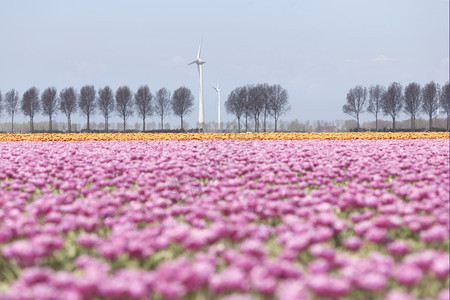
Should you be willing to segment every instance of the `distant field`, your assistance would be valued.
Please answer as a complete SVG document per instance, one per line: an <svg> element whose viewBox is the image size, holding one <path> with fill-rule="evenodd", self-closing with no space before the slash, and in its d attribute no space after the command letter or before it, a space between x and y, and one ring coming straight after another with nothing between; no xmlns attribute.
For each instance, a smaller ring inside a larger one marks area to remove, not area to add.
<svg viewBox="0 0 450 300"><path fill-rule="evenodd" d="M331 299L449 299L449 133L272 133L206 134L2 134L0 146L0 299Z"/></svg>

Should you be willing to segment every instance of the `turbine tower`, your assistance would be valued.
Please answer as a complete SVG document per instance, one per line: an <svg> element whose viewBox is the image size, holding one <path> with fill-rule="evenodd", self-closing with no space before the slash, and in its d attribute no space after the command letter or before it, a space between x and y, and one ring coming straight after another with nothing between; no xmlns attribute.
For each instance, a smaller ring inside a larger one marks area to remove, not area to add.
<svg viewBox="0 0 450 300"><path fill-rule="evenodd" d="M199 75L199 109L198 124L198 128L203 131L204 127L204 112L203 103L204 105L203 98L203 65L206 61L201 58L201 52L202 40L199 46L197 57L194 61L188 64L189 65L193 64L197 64Z"/></svg>
<svg viewBox="0 0 450 300"><path fill-rule="evenodd" d="M221 115L220 111L221 107L220 94L221 90L219 88L218 82L216 86L217 87L212 86L215 91L217 92L218 100L218 130L221 131Z"/></svg>

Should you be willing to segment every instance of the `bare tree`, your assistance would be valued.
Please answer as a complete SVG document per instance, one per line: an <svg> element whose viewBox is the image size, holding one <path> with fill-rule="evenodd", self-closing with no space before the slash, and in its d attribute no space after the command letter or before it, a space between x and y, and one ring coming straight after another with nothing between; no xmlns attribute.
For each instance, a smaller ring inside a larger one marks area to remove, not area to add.
<svg viewBox="0 0 450 300"><path fill-rule="evenodd" d="M277 124L280 116L284 114L290 110L290 106L288 100L288 92L278 84L269 87L269 100L270 108L268 112L274 119L275 126L274 130L277 131Z"/></svg>
<svg viewBox="0 0 450 300"><path fill-rule="evenodd" d="M80 113L81 111L87 118L87 131L91 130L90 129L90 115L94 113L96 108L96 91L93 85L86 85L81 88L79 97L79 101L78 105L80 109Z"/></svg>
<svg viewBox="0 0 450 300"><path fill-rule="evenodd" d="M55 87L50 87L46 89L45 89L43 93L41 94L41 98L43 114L49 116L49 132L52 132L52 118L56 111L57 111L58 105L57 91Z"/></svg>
<svg viewBox="0 0 450 300"><path fill-rule="evenodd" d="M124 85L125 86L122 86L117 89L115 97L116 101L116 110L119 116L122 118L123 122L123 129L125 132L126 128L126 121L133 113L133 105L134 107L133 98L133 94L128 86Z"/></svg>
<svg viewBox="0 0 450 300"><path fill-rule="evenodd" d="M192 108L194 104L194 97L191 92L187 87L183 86L174 91L174 92L172 96L172 110L176 116L179 116L181 120L181 128L182 132L184 130L183 125L183 116L187 115L192 112Z"/></svg>
<svg viewBox="0 0 450 300"><path fill-rule="evenodd" d="M108 126L109 118L112 113L114 110L114 97L113 92L109 86L107 86L102 89L102 88L99 89L98 94L97 105L105 119L105 130L107 133L108 129Z"/></svg>
<svg viewBox="0 0 450 300"><path fill-rule="evenodd" d="M411 129L415 131L415 123L416 117L419 111L421 103L421 88L419 84L414 82L412 83L411 83L405 87L404 96L404 106L403 110L410 115L411 121Z"/></svg>
<svg viewBox="0 0 450 300"><path fill-rule="evenodd" d="M361 129L360 128L360 124L359 119L360 114L364 112L366 104L367 96L367 89L359 85L354 88L350 89L347 95L347 101L343 108L343 112L355 118L357 122L357 130Z"/></svg>
<svg viewBox="0 0 450 300"><path fill-rule="evenodd" d="M143 123L143 131L145 131L145 119L152 114L152 102L153 96L150 91L149 87L147 85L139 87L138 92L134 94L135 102L138 114L142 119Z"/></svg>
<svg viewBox="0 0 450 300"><path fill-rule="evenodd" d="M244 109L245 123L245 131L248 132L248 118L250 115L250 105L249 90L248 86L243 86L240 90L240 94L239 96L241 99L242 104Z"/></svg>
<svg viewBox="0 0 450 300"><path fill-rule="evenodd" d="M392 116L393 127L393 131L395 131L395 121L403 106L402 87L400 83L395 82L391 84L383 95L382 102L382 109L384 114Z"/></svg>
<svg viewBox="0 0 450 300"><path fill-rule="evenodd" d="M230 94L224 104L225 107L227 112L235 115L237 119L238 127L238 132L240 132L240 120L242 116L245 112L245 97L246 92L242 93L242 89L243 90L247 89L244 87L236 87Z"/></svg>
<svg viewBox="0 0 450 300"><path fill-rule="evenodd" d="M264 95L262 91L262 85L258 84L260 85L250 85L247 87L248 91L248 98L249 104L248 108L249 114L253 117L255 124L255 132L259 131L259 119L262 112L264 108Z"/></svg>
<svg viewBox="0 0 450 300"><path fill-rule="evenodd" d="M375 115L376 123L376 131L378 131L378 114L381 112L382 108L382 97L385 92L385 88L383 86L377 85L375 86L370 86L369 89L369 105L367 109L367 111Z"/></svg>
<svg viewBox="0 0 450 300"><path fill-rule="evenodd" d="M442 87L440 98L440 105L445 112L447 117L447 132L449 129L449 125L450 105L450 97L449 82L446 82Z"/></svg>
<svg viewBox="0 0 450 300"><path fill-rule="evenodd" d="M68 131L71 132L71 115L76 111L77 107L77 94L76 90L72 87L71 87L63 89L60 93L60 110L66 115L68 123Z"/></svg>
<svg viewBox="0 0 450 300"><path fill-rule="evenodd" d="M263 121L263 132L266 132L267 128L266 124L267 118L269 114L270 108L270 95L269 97L270 89L271 87L266 83L264 83L260 85L260 89L263 103L262 115Z"/></svg>
<svg viewBox="0 0 450 300"><path fill-rule="evenodd" d="M429 119L429 130L432 130L432 118L434 114L435 114L438 108L438 102L436 90L436 85L432 80L431 82L425 85L422 90L422 103L421 107L422 111L428 115Z"/></svg>
<svg viewBox="0 0 450 300"><path fill-rule="evenodd" d="M163 131L164 127L163 128L164 121L164 117L170 115L171 111L171 101L170 92L165 88L161 88L156 92L155 101L155 105L154 109L156 114L160 117L161 121L161 128Z"/></svg>
<svg viewBox="0 0 450 300"><path fill-rule="evenodd" d="M14 130L14 118L15 114L17 111L17 107L19 100L19 96L18 92L14 89L11 90L5 94L5 105L6 111L11 117L11 131L13 134Z"/></svg>
<svg viewBox="0 0 450 300"><path fill-rule="evenodd" d="M35 114L37 114L40 110L39 95L39 91L40 90L35 87L31 87L31 88L27 90L24 94L22 98L21 108L24 115L29 117L30 119L30 131L34 133L34 125L33 121Z"/></svg>

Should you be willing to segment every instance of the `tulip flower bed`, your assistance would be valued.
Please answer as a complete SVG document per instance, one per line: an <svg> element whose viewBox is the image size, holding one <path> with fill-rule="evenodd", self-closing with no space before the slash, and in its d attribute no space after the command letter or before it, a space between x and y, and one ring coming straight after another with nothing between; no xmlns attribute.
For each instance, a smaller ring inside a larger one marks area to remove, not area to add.
<svg viewBox="0 0 450 300"><path fill-rule="evenodd" d="M449 141L445 139L343 140L212 140L98 141L42 142L36 141L0 142L0 299L322 299L448 299L449 287Z"/></svg>
<svg viewBox="0 0 450 300"><path fill-rule="evenodd" d="M318 139L323 140L345 140L362 139L366 140L379 139L449 139L449 132L353 132L325 133L307 132L303 133L289 132L281 132L261 133L249 132L247 133L69 133L17 134L0 134L0 141L85 141L96 140L101 141L124 140L222 140L230 140L228 139L242 140L314 140Z"/></svg>

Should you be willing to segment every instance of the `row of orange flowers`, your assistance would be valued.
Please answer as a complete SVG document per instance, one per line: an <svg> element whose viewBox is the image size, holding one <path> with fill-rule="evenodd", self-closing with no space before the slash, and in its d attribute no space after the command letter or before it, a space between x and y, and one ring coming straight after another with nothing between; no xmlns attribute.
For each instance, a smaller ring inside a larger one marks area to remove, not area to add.
<svg viewBox="0 0 450 300"><path fill-rule="evenodd" d="M93 140L100 141L123 140L225 140L229 139L240 140L306 140L311 139L330 140L341 140L364 139L368 140L379 139L449 139L449 132L360 132L358 133L63 133L15 134L0 134L0 141L84 141Z"/></svg>

